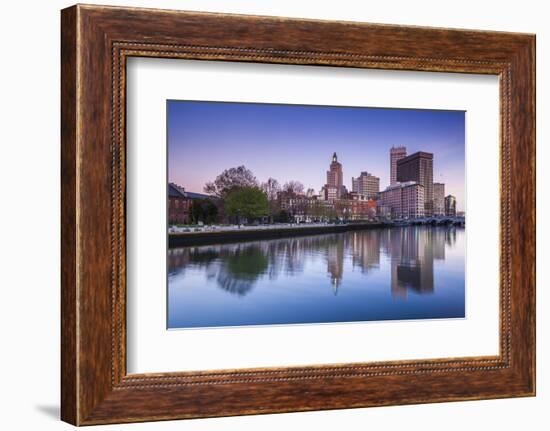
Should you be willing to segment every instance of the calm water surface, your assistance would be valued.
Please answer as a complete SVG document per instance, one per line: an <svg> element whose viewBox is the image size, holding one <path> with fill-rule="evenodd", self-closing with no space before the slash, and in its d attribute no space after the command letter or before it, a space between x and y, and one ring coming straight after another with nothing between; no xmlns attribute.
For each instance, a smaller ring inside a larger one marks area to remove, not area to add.
<svg viewBox="0 0 550 431"><path fill-rule="evenodd" d="M317 323L439 318L462 318L465 314L465 235L464 228L411 226L227 244L169 249L168 255L168 328L179 328L277 324Z"/></svg>

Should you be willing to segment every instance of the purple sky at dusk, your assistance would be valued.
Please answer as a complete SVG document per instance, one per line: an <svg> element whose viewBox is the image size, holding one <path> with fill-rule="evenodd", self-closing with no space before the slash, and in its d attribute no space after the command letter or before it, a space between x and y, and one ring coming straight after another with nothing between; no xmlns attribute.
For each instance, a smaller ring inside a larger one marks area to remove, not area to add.
<svg viewBox="0 0 550 431"><path fill-rule="evenodd" d="M261 183L272 177L277 179L281 185L290 180L301 181L306 190L311 187L317 194L326 181L326 174L334 151L343 166L344 184L351 191L351 178L359 176L361 171L367 171L379 177L381 190L388 186L390 173L389 151L392 146L405 146L409 155L419 150L434 153L434 182L445 182L445 193L457 196L457 210L464 210L465 115L463 111L392 109L238 103L171 101L167 101L168 164L169 181L179 184L189 191L202 193L205 182L212 181L225 169L244 165L251 170Z"/></svg>

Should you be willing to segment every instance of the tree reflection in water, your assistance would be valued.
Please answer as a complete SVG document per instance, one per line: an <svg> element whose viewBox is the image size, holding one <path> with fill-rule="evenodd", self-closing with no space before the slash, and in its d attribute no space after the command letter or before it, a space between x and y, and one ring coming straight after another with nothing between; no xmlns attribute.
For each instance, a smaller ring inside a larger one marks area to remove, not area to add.
<svg viewBox="0 0 550 431"><path fill-rule="evenodd" d="M240 247L234 252L224 257L222 266L223 270L219 271L217 280L220 287L229 292L244 295L253 287L255 282L261 275L265 273L268 267L268 257L257 244L246 247Z"/></svg>
<svg viewBox="0 0 550 431"><path fill-rule="evenodd" d="M456 241L456 227L435 227L411 226L340 233L228 244L177 248L168 250L168 267L170 276L176 275L189 268L204 268L208 278L215 278L219 287L228 292L241 296L248 294L260 278L267 277L271 280L275 280L282 274L293 276L303 273L305 262L311 257L322 257L326 263L328 281L336 295L344 277L344 258L350 257L354 267L364 272L375 271L380 268L380 254L388 256L391 264L391 293L394 298L406 298L409 289L421 294L434 293L434 260L445 260L445 247L453 247Z"/></svg>

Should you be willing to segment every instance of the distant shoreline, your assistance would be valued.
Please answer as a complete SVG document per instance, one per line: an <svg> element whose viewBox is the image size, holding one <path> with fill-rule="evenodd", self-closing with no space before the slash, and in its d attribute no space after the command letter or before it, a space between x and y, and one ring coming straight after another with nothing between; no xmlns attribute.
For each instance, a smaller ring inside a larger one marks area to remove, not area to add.
<svg viewBox="0 0 550 431"><path fill-rule="evenodd" d="M355 223L335 225L316 226L284 227L276 229L249 229L225 231L192 232L180 233L168 233L168 247L171 248L189 246L219 244L220 243L283 238L290 237L326 234L386 227L391 227L388 223L374 222L372 223Z"/></svg>

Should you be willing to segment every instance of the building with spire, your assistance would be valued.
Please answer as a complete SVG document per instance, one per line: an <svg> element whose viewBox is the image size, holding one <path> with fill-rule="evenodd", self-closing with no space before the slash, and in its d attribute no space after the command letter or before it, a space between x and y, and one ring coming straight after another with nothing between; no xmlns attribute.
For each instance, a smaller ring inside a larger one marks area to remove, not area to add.
<svg viewBox="0 0 550 431"><path fill-rule="evenodd" d="M343 173L342 164L338 162L337 154L334 152L332 157L332 161L330 165L329 169L326 174L327 181L324 190L325 200L329 200L340 199L345 193L345 188L343 182Z"/></svg>

